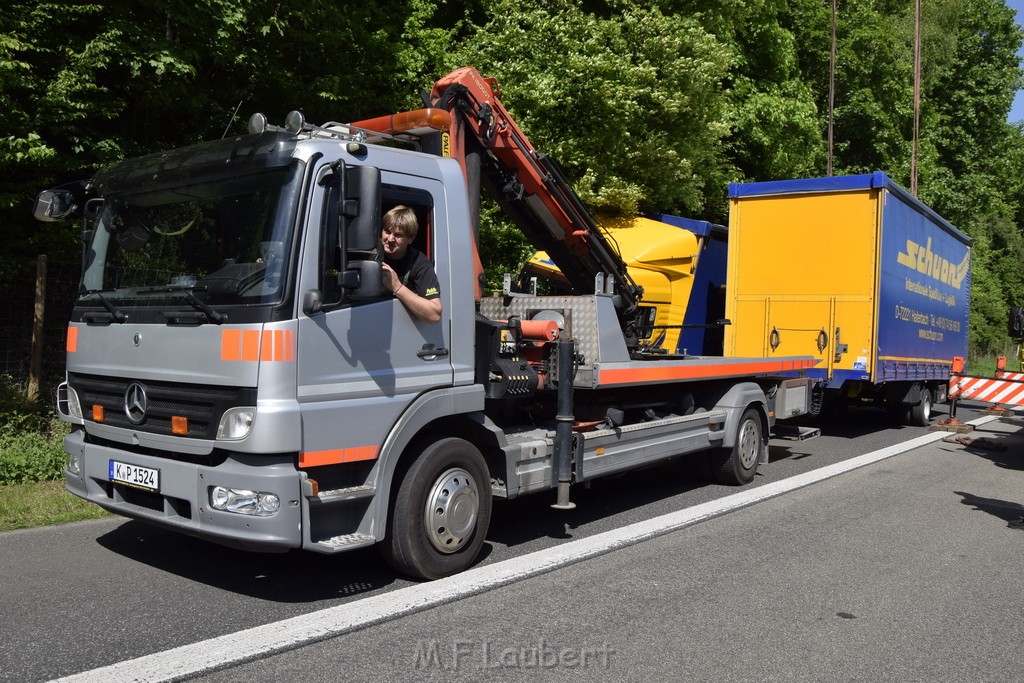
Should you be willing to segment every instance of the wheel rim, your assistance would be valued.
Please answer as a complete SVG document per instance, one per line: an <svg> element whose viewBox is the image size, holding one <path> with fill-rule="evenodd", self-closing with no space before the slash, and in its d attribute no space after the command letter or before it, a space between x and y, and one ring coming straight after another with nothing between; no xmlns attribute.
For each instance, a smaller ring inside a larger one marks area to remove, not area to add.
<svg viewBox="0 0 1024 683"><path fill-rule="evenodd" d="M445 553L454 553L464 546L474 530L479 512L479 497L475 481L466 470L459 468L452 468L443 473L435 483L427 497L425 510L426 532L430 543L439 551Z"/></svg>
<svg viewBox="0 0 1024 683"><path fill-rule="evenodd" d="M921 405L922 403L921 410L923 419L926 423L930 419L931 401L930 395L928 393L926 389L922 394Z"/></svg>
<svg viewBox="0 0 1024 683"><path fill-rule="evenodd" d="M737 444L740 463L743 468L748 470L754 467L757 461L760 443L758 430L753 420L748 419L742 424L738 438Z"/></svg>

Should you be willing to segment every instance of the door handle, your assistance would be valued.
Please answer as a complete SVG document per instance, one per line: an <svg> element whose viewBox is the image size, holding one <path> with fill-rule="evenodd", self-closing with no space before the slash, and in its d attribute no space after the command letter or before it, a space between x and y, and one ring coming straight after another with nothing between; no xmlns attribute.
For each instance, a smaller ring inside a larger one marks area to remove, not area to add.
<svg viewBox="0 0 1024 683"><path fill-rule="evenodd" d="M446 348L436 348L431 344L425 344L421 350L417 352L417 356L421 358L430 360L440 356L444 357L449 355L449 350Z"/></svg>

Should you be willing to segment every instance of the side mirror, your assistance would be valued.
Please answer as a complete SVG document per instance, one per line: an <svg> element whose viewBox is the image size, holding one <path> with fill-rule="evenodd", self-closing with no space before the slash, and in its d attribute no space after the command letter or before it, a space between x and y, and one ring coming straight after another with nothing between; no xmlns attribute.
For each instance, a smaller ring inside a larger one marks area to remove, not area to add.
<svg viewBox="0 0 1024 683"><path fill-rule="evenodd" d="M381 264L377 261L370 260L354 261L348 264L348 269L339 276L339 283L347 292L347 297L354 300L376 299L382 296L384 292Z"/></svg>
<svg viewBox="0 0 1024 683"><path fill-rule="evenodd" d="M317 289L312 289L305 292L302 301L302 311L308 316L322 312L323 302L323 297L321 291Z"/></svg>
<svg viewBox="0 0 1024 683"><path fill-rule="evenodd" d="M339 206L340 227L345 259L354 259L365 258L377 247L380 237L380 222L381 211L380 188L381 182L379 169L371 166L347 166L344 170L342 197Z"/></svg>
<svg viewBox="0 0 1024 683"><path fill-rule="evenodd" d="M42 222L52 222L73 216L81 215L86 193L87 181L75 181L39 192L33 212L33 217Z"/></svg>
<svg viewBox="0 0 1024 683"><path fill-rule="evenodd" d="M70 191L53 189L49 189L39 193L33 213L34 218L43 222L54 222L69 217L76 208L75 197Z"/></svg>

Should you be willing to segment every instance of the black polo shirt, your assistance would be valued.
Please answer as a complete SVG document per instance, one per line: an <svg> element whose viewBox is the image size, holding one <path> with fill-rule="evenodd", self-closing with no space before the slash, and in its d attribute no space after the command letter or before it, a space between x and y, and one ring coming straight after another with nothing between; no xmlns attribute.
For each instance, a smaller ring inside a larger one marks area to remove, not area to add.
<svg viewBox="0 0 1024 683"><path fill-rule="evenodd" d="M404 258L395 261L385 257L384 260L395 272L402 284L415 292L422 297L428 299L435 299L440 296L439 287L439 282L432 264L424 254L410 246Z"/></svg>

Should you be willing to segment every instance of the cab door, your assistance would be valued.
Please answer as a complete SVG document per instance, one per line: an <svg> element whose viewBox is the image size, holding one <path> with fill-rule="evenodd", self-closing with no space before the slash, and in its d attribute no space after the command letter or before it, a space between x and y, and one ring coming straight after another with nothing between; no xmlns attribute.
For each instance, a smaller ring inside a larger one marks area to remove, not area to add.
<svg viewBox="0 0 1024 683"><path fill-rule="evenodd" d="M313 466L375 459L392 426L420 394L452 385L453 371L450 350L451 293L446 281L447 267L438 268L443 310L440 322L426 323L414 318L397 299L388 294L376 300L352 301L337 284L338 253L337 226L338 183L327 182L313 194L309 214L310 227L303 250L299 295L318 289L323 303L320 312L299 312L297 339L297 392L302 421L302 451L299 466ZM428 255L447 253L446 230L436 228L446 214L441 183L432 179L382 172L382 212L399 203L414 207L421 224L417 242Z"/></svg>

